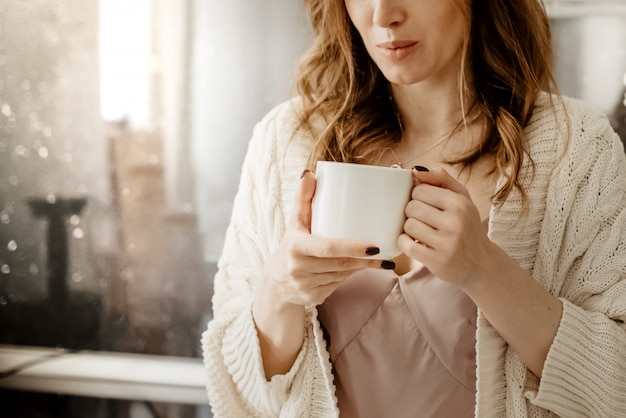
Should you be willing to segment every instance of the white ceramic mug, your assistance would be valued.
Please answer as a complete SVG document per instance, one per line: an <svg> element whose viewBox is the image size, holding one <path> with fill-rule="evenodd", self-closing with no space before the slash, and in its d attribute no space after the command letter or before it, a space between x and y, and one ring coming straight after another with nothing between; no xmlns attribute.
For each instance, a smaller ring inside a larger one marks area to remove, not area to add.
<svg viewBox="0 0 626 418"><path fill-rule="evenodd" d="M403 225L406 218L405 207L409 201L413 185L413 178L411 170L350 163L319 161L316 167L317 186L312 205L312 234L329 238L339 238L370 242L380 248L380 254L368 258L389 259L398 256L401 252L396 241L403 231Z"/></svg>

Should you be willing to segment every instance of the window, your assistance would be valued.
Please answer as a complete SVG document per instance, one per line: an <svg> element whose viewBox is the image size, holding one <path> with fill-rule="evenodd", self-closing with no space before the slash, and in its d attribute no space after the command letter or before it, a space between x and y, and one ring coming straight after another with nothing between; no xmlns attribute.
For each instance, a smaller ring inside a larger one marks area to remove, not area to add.
<svg viewBox="0 0 626 418"><path fill-rule="evenodd" d="M157 371L188 361L200 366L199 337L211 315L212 280L238 182L241 164L254 123L273 106L287 98L297 59L311 38L299 1L281 0L260 3L244 1L218 2L199 0L54 0L46 2L0 2L0 330L0 386L16 389L50 391L87 397L88 380L99 379L91 364L109 364L120 379L141 375L121 366L128 359ZM149 395L134 400L103 386L99 397L125 399L123 409L142 416L137 402L160 400ZM192 367L190 388L176 381L185 394L162 402L197 403L197 369ZM156 407L161 416L177 416L173 408ZM37 387L35 382L58 378L53 386ZM3 404L18 397L2 390ZM154 383L173 385L153 375Z"/></svg>

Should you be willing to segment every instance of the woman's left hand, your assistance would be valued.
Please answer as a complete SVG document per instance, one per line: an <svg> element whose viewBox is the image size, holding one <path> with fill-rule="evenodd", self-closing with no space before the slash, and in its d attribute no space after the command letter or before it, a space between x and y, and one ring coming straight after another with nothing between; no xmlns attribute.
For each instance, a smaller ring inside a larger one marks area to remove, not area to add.
<svg viewBox="0 0 626 418"><path fill-rule="evenodd" d="M438 169L427 172L413 171L414 176L418 181L412 192L412 199L407 205L405 210L407 219L404 225L404 232L398 240L399 246L405 254L423 264L440 279L454 283L462 287L471 280L479 278L493 251L493 244L489 239L480 217L479 210L473 202L467 189L444 169Z"/></svg>

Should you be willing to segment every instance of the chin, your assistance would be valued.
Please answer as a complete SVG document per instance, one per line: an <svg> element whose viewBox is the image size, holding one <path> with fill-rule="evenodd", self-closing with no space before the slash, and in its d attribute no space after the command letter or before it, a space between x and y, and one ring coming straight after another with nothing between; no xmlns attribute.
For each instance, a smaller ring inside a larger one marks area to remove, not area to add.
<svg viewBox="0 0 626 418"><path fill-rule="evenodd" d="M383 70L383 74L388 81L393 84L402 85L412 85L424 80L424 78L407 72L384 72Z"/></svg>
<svg viewBox="0 0 626 418"><path fill-rule="evenodd" d="M424 71L419 69L416 64L405 63L404 65L380 65L378 66L385 78L391 83L401 85L410 85L415 84L426 79L428 75Z"/></svg>

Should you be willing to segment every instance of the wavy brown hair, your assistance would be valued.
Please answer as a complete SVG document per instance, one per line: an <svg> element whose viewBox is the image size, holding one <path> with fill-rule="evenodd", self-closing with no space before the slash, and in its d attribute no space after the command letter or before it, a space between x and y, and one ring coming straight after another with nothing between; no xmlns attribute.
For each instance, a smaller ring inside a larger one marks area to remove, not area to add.
<svg viewBox="0 0 626 418"><path fill-rule="evenodd" d="M463 50L463 64L459 71L459 94L462 105L477 109L484 115L487 125L486 134L479 144L453 163L468 167L486 153L495 154L497 174L505 176L505 181L492 197L494 202L501 204L513 189L519 189L525 201L525 194L519 174L525 157L528 153L524 130L532 115L536 101L542 90L556 91L552 74L552 52L549 22L541 0L457 0L470 24ZM343 0L304 0L315 35L314 42L301 61L296 87L303 100L303 110L300 116L300 124L312 132L316 140L308 165L312 169L317 161L322 160L361 163L375 160L385 146L397 144L402 139L402 124L390 94L389 83L369 56L359 35L350 20ZM472 91L473 103L467 103L467 90ZM325 121L321 125L317 121L320 116Z"/></svg>

